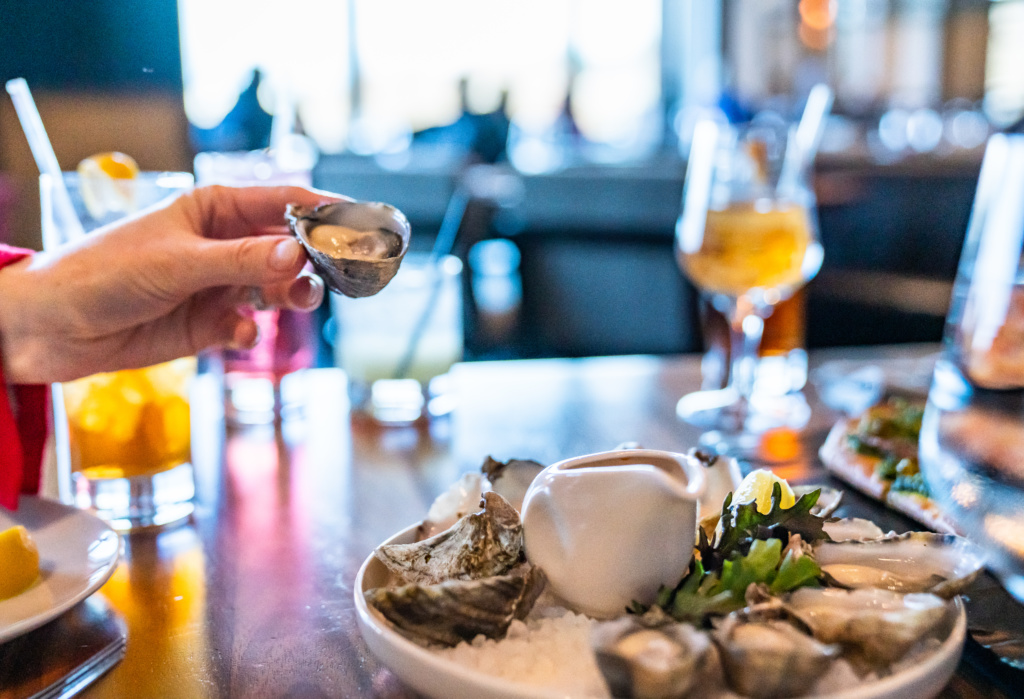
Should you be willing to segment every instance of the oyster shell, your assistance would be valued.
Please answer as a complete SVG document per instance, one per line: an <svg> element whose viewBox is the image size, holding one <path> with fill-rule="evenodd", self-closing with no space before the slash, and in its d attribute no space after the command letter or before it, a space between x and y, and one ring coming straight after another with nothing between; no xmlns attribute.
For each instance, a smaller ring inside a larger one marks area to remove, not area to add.
<svg viewBox="0 0 1024 699"><path fill-rule="evenodd" d="M845 590L832 588L802 588L789 594L785 602L786 611L806 625L816 639L824 643L841 643L855 646L870 663L886 665L896 661L946 619L950 609L946 602L933 594L923 593L902 594L882 589Z"/></svg>
<svg viewBox="0 0 1024 699"><path fill-rule="evenodd" d="M431 537L449 528L465 515L478 510L482 494L482 476L477 473L466 473L447 490L435 499L417 530L416 540L421 541Z"/></svg>
<svg viewBox="0 0 1024 699"><path fill-rule="evenodd" d="M492 490L503 496L516 510L521 512L524 498L529 487L537 475L544 469L544 465L532 460L512 459L506 462L500 462L488 456L481 467L481 471L486 477Z"/></svg>
<svg viewBox="0 0 1024 699"><path fill-rule="evenodd" d="M983 567L985 558L979 547L963 537L925 532L911 532L906 534L862 541L820 542L814 548L813 556L821 568L837 586L850 588L877 587L900 592L930 592L947 599L957 594L975 579Z"/></svg>
<svg viewBox="0 0 1024 699"><path fill-rule="evenodd" d="M472 580L451 580L432 585L410 584L394 588L375 588L364 593L367 604L379 611L404 636L422 645L453 646L481 635L490 638L503 638L513 619L524 619L543 590L545 582L543 571L525 562L507 574Z"/></svg>
<svg viewBox="0 0 1024 699"><path fill-rule="evenodd" d="M286 216L292 231L305 248L316 270L331 290L355 298L369 296L378 292L394 277L409 246L411 231L409 223L403 213L389 204L346 200L313 208L296 205L287 206Z"/></svg>
<svg viewBox="0 0 1024 699"><path fill-rule="evenodd" d="M786 621L746 621L737 615L729 615L711 635L718 649L727 682L735 692L757 699L771 699L804 695L841 652L840 646L822 643L803 633Z"/></svg>
<svg viewBox="0 0 1024 699"><path fill-rule="evenodd" d="M870 520L858 518L845 518L825 522L822 530L831 537L832 542L875 540L886 535L877 524Z"/></svg>
<svg viewBox="0 0 1024 699"><path fill-rule="evenodd" d="M380 561L405 582L433 584L452 579L475 579L504 574L519 561L522 553L523 535L519 513L497 493L489 492L483 495L483 511L463 517L451 527L425 540L409 544L381 545L374 553Z"/></svg>
<svg viewBox="0 0 1024 699"><path fill-rule="evenodd" d="M673 699L685 696L699 676L699 671L712 645L706 634L685 623L672 623L647 626L632 615L612 621L596 623L591 632L591 643L599 667L613 696L643 699Z"/></svg>

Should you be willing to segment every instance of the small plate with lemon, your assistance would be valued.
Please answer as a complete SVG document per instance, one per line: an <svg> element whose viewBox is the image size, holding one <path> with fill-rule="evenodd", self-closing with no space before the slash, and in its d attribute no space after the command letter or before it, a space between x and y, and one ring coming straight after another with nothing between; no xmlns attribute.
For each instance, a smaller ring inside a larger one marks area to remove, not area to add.
<svg viewBox="0 0 1024 699"><path fill-rule="evenodd" d="M120 557L121 545L118 535L104 522L87 512L53 501L31 496L21 496L18 510L12 512L0 508L0 643L8 641L43 625L71 608L92 594L110 578Z"/></svg>

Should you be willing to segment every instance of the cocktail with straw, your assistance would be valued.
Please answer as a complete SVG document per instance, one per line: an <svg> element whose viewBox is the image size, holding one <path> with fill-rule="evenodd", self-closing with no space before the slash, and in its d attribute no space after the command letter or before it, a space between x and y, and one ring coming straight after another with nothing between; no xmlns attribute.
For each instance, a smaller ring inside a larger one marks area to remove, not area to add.
<svg viewBox="0 0 1024 699"><path fill-rule="evenodd" d="M195 357L186 357L146 368L97 374L53 387L54 415L60 497L66 502L93 509L119 530L165 525L185 519L193 511L194 481L191 463L190 386L196 371ZM62 173L25 81L19 78L7 84L40 171L40 191L44 247L49 250L73 242L100 227L191 188L192 176L188 173L141 173L130 158L121 154L101 154L84 160L77 173Z"/></svg>

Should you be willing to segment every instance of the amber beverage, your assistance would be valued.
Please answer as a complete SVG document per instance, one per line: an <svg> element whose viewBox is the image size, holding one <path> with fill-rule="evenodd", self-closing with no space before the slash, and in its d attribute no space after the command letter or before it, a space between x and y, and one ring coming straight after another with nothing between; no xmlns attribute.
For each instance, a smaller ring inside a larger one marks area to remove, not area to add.
<svg viewBox="0 0 1024 699"><path fill-rule="evenodd" d="M92 375L52 387L57 487L62 501L90 510L121 531L165 526L186 520L194 510L195 482L191 455L190 388L197 369L197 358L188 357L144 368ZM101 154L85 160L77 172L62 175L71 204L85 235L136 211L191 190L194 178L188 173L138 172L127 178L95 174L96 167L125 162L124 154ZM82 234L57 214L54 195L58 188L53 179L45 175L39 179L44 248L49 249L72 242Z"/></svg>
<svg viewBox="0 0 1024 699"><path fill-rule="evenodd" d="M196 358L188 357L145 368L98 374L63 384L64 405L67 417L72 472L82 474L90 480L127 478L155 475L191 461L189 389L196 372Z"/></svg>
<svg viewBox="0 0 1024 699"><path fill-rule="evenodd" d="M694 252L681 254L680 262L688 277L705 292L737 298L757 290L773 304L787 297L807 281L804 263L813 240L806 211L798 205L782 203L761 208L758 203L742 203L720 210L709 210L700 247Z"/></svg>
<svg viewBox="0 0 1024 699"><path fill-rule="evenodd" d="M782 357L805 350L806 336L806 292L802 287L788 299L777 304L770 315L764 322L764 328L758 357ZM702 385L705 389L723 388L728 382L728 369L731 359L728 322L724 315L713 306L706 296L702 295L700 301L700 314L703 339L707 358Z"/></svg>

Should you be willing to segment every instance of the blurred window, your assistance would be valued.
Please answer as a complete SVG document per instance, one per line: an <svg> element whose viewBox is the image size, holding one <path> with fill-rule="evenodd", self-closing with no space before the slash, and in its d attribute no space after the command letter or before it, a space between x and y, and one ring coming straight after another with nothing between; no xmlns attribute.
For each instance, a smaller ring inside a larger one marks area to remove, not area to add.
<svg viewBox="0 0 1024 699"><path fill-rule="evenodd" d="M1024 116L1024 0L998 0L990 6L989 38L986 73L986 110L996 123L1007 124Z"/></svg>
<svg viewBox="0 0 1024 699"><path fill-rule="evenodd" d="M212 129L229 112L257 68L265 78L258 95L265 110L273 113L277 91L288 88L307 132L328 152L351 148L373 152L405 146L411 132L455 122L464 107L477 114L495 111L506 97L509 117L531 133L555 126L569 101L579 132L590 141L615 144L636 139L638 130L648 129L652 115L661 125L660 60L662 0L435 0L429 4L416 0L179 0L186 111L193 125Z"/></svg>

